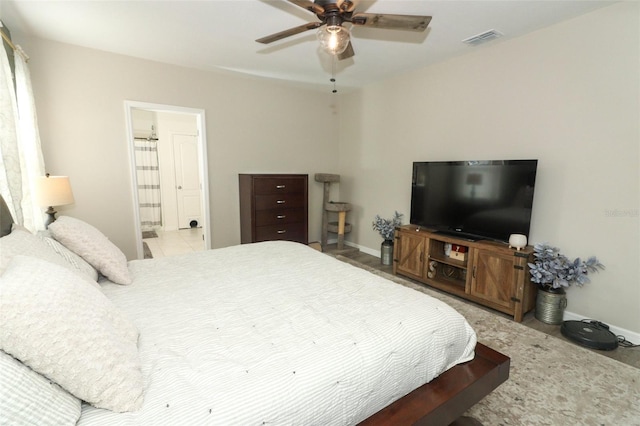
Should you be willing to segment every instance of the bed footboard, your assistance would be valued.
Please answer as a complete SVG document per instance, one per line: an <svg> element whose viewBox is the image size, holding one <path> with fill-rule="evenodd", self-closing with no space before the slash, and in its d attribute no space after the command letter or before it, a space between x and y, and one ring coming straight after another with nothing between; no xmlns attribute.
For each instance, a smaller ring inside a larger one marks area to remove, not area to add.
<svg viewBox="0 0 640 426"><path fill-rule="evenodd" d="M422 386L360 423L361 426L384 425L394 426L403 425L415 425L444 426L449 425L461 417L463 413L508 379L510 364L510 358L484 345L478 343L475 349L475 358L469 362L453 367L429 383Z"/></svg>

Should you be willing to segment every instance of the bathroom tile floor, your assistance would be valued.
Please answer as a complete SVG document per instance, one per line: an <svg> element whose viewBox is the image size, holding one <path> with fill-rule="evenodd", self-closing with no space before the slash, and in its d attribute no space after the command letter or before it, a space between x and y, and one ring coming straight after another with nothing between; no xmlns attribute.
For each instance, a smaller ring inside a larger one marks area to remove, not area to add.
<svg viewBox="0 0 640 426"><path fill-rule="evenodd" d="M202 228L191 228L189 229L183 229L175 231L170 231L156 230L158 238L145 238L143 240L148 246L154 258L170 256L196 251L204 250L203 232Z"/></svg>

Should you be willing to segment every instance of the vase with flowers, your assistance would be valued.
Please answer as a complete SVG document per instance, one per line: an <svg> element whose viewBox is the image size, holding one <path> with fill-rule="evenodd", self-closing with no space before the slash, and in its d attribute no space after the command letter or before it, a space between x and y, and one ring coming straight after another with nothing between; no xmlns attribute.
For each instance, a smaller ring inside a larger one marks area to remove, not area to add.
<svg viewBox="0 0 640 426"><path fill-rule="evenodd" d="M588 274L596 272L605 268L594 255L585 261L578 258L571 260L560 252L558 248L545 243L534 244L534 262L528 264L532 282L537 284L539 288L537 299L535 317L539 320L551 324L561 324L564 310L567 306L567 302L565 289L573 285L580 287L589 282Z"/></svg>
<svg viewBox="0 0 640 426"><path fill-rule="evenodd" d="M376 215L372 224L373 229L379 232L379 233L383 239L381 246L381 263L384 265L392 265L393 249L393 241L395 228L401 225L403 214L399 213L395 210L394 215L391 219L385 219L377 215Z"/></svg>

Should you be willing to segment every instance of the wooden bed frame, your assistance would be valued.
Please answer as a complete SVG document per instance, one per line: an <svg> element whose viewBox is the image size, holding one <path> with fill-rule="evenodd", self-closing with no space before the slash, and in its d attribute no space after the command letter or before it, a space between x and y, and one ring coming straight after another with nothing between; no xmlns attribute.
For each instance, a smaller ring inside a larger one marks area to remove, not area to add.
<svg viewBox="0 0 640 426"><path fill-rule="evenodd" d="M422 386L360 423L361 426L385 425L391 426L412 425L444 426L453 424L471 407L509 378L510 358L478 342L475 349L475 358L469 362L455 366L448 370L432 381ZM467 424L480 424L472 421Z"/></svg>
<svg viewBox="0 0 640 426"><path fill-rule="evenodd" d="M409 425L427 425L431 426L450 425L461 417L463 413L508 379L510 363L510 358L482 344L478 343L475 349L475 358L467 363L457 365L448 370L432 381L423 385L362 422L361 426L384 425L392 426ZM0 195L0 237L6 235L10 232L13 221L11 213ZM466 424L479 424L472 421Z"/></svg>

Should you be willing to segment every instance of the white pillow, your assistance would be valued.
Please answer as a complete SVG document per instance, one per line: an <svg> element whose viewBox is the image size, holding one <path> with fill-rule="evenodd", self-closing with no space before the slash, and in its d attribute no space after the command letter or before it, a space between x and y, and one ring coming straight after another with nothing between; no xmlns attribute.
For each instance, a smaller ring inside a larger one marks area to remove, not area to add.
<svg viewBox="0 0 640 426"><path fill-rule="evenodd" d="M36 257L64 267L78 274L78 270L58 254L42 240L24 228L16 225L8 236L0 238L0 275L10 262L12 258L18 255ZM97 288L101 288L95 281L84 277L87 281Z"/></svg>
<svg viewBox="0 0 640 426"><path fill-rule="evenodd" d="M93 281L98 281L99 275L97 270L84 259L63 245L52 237L49 231L39 231L36 236L43 241L59 255L63 257L65 260L77 270L88 277Z"/></svg>
<svg viewBox="0 0 640 426"><path fill-rule="evenodd" d="M143 400L143 381L137 351L137 330L103 293L90 286L74 272L54 264L31 257L15 256L0 279L0 348L44 376L49 378L77 397L97 407L119 412L134 411L140 408Z"/></svg>
<svg viewBox="0 0 640 426"><path fill-rule="evenodd" d="M109 241L107 237L94 227L83 221L67 216L61 216L54 222L50 224L48 228L54 238L68 248L80 256L113 282L120 284L131 284L131 278L127 263L126 257L119 248Z"/></svg>
<svg viewBox="0 0 640 426"><path fill-rule="evenodd" d="M0 352L0 425L40 425L45 426L76 425L81 413L81 402L58 385L34 371L3 351Z"/></svg>

